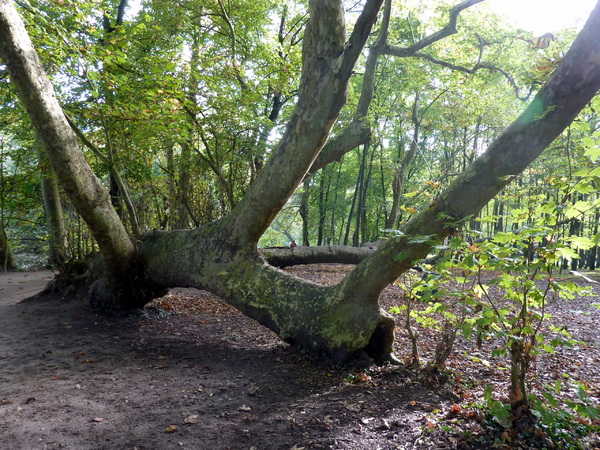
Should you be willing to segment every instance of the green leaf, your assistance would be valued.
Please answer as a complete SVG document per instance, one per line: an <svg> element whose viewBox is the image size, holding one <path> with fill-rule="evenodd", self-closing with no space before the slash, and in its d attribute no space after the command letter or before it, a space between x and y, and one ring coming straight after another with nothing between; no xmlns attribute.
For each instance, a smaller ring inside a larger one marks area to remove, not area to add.
<svg viewBox="0 0 600 450"><path fill-rule="evenodd" d="M592 240L586 237L578 236L572 236L567 239L571 243L571 247L575 249L579 249L586 250L591 248L595 245L594 244Z"/></svg>
<svg viewBox="0 0 600 450"><path fill-rule="evenodd" d="M556 354L556 349L551 346L546 344L542 344L544 345L541 345L541 348L548 353L552 354Z"/></svg>
<svg viewBox="0 0 600 450"><path fill-rule="evenodd" d="M512 242L516 237L515 233L511 233L499 232L494 236L493 241L499 244L504 244Z"/></svg>
<svg viewBox="0 0 600 450"><path fill-rule="evenodd" d="M564 258L570 261L570 260L574 259L578 259L580 258L579 254L569 248L563 247L556 249L556 254L559 256Z"/></svg>
<svg viewBox="0 0 600 450"><path fill-rule="evenodd" d="M425 235L423 236L417 236L408 240L407 243L412 244L418 244L430 242L436 238L436 235Z"/></svg>
<svg viewBox="0 0 600 450"><path fill-rule="evenodd" d="M589 158L593 161L597 160L600 156L600 146L596 145L594 143L589 146L586 149L584 153ZM593 138L589 137L590 141L591 140Z"/></svg>
<svg viewBox="0 0 600 450"><path fill-rule="evenodd" d="M407 309L407 307L406 305L402 305L400 306L394 306L390 308L389 312L392 314L400 314Z"/></svg>

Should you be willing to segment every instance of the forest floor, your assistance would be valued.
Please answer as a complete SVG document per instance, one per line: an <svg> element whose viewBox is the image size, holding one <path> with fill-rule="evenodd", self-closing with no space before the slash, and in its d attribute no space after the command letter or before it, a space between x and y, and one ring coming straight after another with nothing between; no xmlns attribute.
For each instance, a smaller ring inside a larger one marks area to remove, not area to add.
<svg viewBox="0 0 600 450"><path fill-rule="evenodd" d="M208 293L190 289L175 289L133 317L108 317L88 308L80 300L49 295L21 302L10 296L6 282L0 293L0 446L9 449L217 449L374 449L543 448L547 443L541 433L538 445L529 446L517 436L506 434L495 443L480 408L484 388L488 383L500 397L507 389L507 360L488 357L490 343L477 350L472 342L458 338L443 381L436 381L402 367L385 366L366 369L337 366L281 342L274 334ZM595 292L594 297L579 297L568 303L558 299L549 306L555 322L566 324L574 337L586 343L574 348L565 348L537 359L533 389L557 378L575 380L585 384L592 401L600 399L600 311L591 304L599 301L600 283L588 283ZM291 268L291 273L324 284L336 283L350 266L316 265ZM419 329L423 362L431 358L438 334L434 329ZM409 343L399 317L395 345L400 358L407 356ZM398 304L402 291L392 285L382 295L382 305L387 309ZM581 448L600 447L598 435L593 432L580 440ZM576 395L568 389L562 394L566 400Z"/></svg>

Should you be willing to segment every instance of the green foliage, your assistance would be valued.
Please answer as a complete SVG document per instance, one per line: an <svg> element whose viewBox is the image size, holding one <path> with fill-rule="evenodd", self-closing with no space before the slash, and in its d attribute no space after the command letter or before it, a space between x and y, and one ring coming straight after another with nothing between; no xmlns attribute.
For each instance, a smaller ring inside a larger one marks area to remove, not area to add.
<svg viewBox="0 0 600 450"><path fill-rule="evenodd" d="M525 404L530 406L532 413L553 442L571 442L563 430L574 428L574 413L583 418L597 418L600 411L586 395L582 385L577 386L577 401L568 401L562 406L553 395L562 389L562 380L557 380L552 390L545 390L542 398L529 392L528 377L533 359L542 352L555 353L557 347L563 345L571 346L579 344L562 326L550 325L548 333L542 331L542 324L551 319L546 310L547 303L555 298L573 299L575 295L586 295L586 289L570 281L562 281L554 275L563 262L580 258L578 251L591 248L594 244L593 240L582 236L561 236L558 232L558 222L561 216L569 220L580 218L590 207L589 203L577 202L570 208L551 200L542 203L537 210L524 208L513 210L513 215L525 224L514 231L498 233L490 239L478 244L462 244L461 259L457 266L470 273L477 281L478 290L472 289L473 296L483 300L480 316L475 323L486 329L486 337L503 343L502 347L496 346L492 353L492 357L509 357L511 362L511 385L509 391L510 404L504 405L492 398L489 392L486 398L488 411L503 426L511 426L505 413L506 407ZM551 185L560 190L558 198L569 199L573 192L584 193L591 171L586 174L580 172L575 180L549 180ZM490 279L486 279L485 274L498 274Z"/></svg>
<svg viewBox="0 0 600 450"><path fill-rule="evenodd" d="M510 214L512 226L476 242L472 237L452 236L436 249L441 255L434 269L440 279L435 281L435 294L431 300L431 285L420 279L408 279L400 283L407 297L420 301L433 301L429 306L416 308L404 298L403 305L392 309L393 313L404 315L406 328L410 326L409 318L425 326L458 330L468 339L477 338L478 346L483 339L493 341L490 357L510 360L510 384L506 403L497 399L489 386L485 392L485 410L497 425L508 429L525 416L539 428L539 436L560 446L577 448L576 439L592 428L592 420L598 420L600 409L586 393L583 385L576 385L557 380L551 391L547 389L539 395L530 391L531 363L542 353L555 353L560 346L572 347L583 344L574 339L563 325L551 323L552 318L548 313L548 303L555 301L568 301L588 293L587 289L568 279L562 279L558 272L567 264L573 264L597 244L597 235L564 234L564 224L578 223L598 207L598 196L588 188L596 182L595 160L582 163L585 168L574 172L572 177L551 176L538 179L539 183L523 185L523 189L515 189L519 194L522 207L512 207ZM469 218L459 222L448 216L447 226L454 230L475 223ZM557 393L569 388L575 393L564 402L558 400ZM497 225L498 218L489 217L490 226ZM538 177L533 169L527 176ZM414 350L417 339L413 339L413 354L419 354ZM409 330L410 337L417 334Z"/></svg>
<svg viewBox="0 0 600 450"><path fill-rule="evenodd" d="M225 14L218 1L193 1L176 4L162 0L147 1L136 15L128 15L120 26L116 24L116 3L103 0L64 2L34 0L18 4L47 71L51 74L65 110L98 151L85 150L95 172L109 185L109 165L118 171L130 192L142 229L196 226L219 218L237 204L273 150L294 105L300 75L303 28L306 23L307 2L227 1ZM381 56L378 61L374 97L366 120L374 129L369 150L357 149L312 176L306 193L301 187L260 244L279 245L302 234L301 197L307 194L306 230L311 243L336 244L377 240L390 229L398 230L416 212L429 206L446 186L492 142L522 107L522 101L553 70L573 33L562 32L545 48L536 47L528 34L512 28L480 6L461 12L457 34L422 50L431 58ZM543 225L553 226L571 218L581 218L582 228L575 235L572 248L558 250L559 256L577 261L594 235L588 227L597 208L599 131L593 128L600 106L596 100L534 167L512 183L477 217L465 219L474 234L488 235L522 226L530 220L530 207L545 213ZM446 25L450 2L411 1L392 11L389 44L404 47ZM5 79L0 79L2 115L12 122L9 133L22 134L30 129ZM360 61L351 83L348 103L331 135L333 139L353 120L363 83L364 60ZM407 168L402 187L398 185L398 171L413 141L415 129L414 112L420 127L415 156ZM399 199L397 224L387 225L394 197ZM577 176L582 179L569 194L560 193L561 186ZM20 165L25 173L35 170L35 160ZM357 192L364 196L362 206L351 208ZM29 135L20 144L26 152L33 137ZM365 170L362 184L356 180L361 167ZM570 202L564 202L563 195L571 195ZM551 212L557 207L561 218ZM104 27L105 15L111 27Z"/></svg>

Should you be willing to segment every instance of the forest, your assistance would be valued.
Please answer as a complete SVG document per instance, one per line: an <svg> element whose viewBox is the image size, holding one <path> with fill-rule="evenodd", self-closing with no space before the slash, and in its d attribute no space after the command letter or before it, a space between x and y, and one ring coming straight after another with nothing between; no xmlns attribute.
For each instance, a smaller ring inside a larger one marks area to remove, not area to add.
<svg viewBox="0 0 600 450"><path fill-rule="evenodd" d="M513 26L482 0L407 1L381 0L216 0L168 2L163 0L0 1L0 272L52 269L57 275L44 292L83 300L96 312L111 313L117 321L159 304L168 309L182 288L208 292L276 334L282 341L336 367L354 367L344 377L360 384L378 370L419 372L419 380L447 382L453 355L470 339L490 353L481 359L506 359L506 397L486 393L484 412L496 424L502 445L526 445L520 439L538 439L539 448L594 448L600 423L597 381L568 383L560 377L541 389L533 381L540 356L585 345L553 305L569 301L598 312L600 188L600 2L580 29L562 28L539 36ZM557 422L573 433L573 440L550 425ZM324 267L326 283L313 278ZM558 392L577 392L575 400ZM466 439L465 448L481 448Z"/></svg>

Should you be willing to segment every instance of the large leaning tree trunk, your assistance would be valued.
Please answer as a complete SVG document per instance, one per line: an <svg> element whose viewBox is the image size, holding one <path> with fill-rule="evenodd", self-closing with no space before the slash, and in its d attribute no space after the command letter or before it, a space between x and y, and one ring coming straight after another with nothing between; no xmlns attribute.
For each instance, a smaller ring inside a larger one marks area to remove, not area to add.
<svg viewBox="0 0 600 450"><path fill-rule="evenodd" d="M257 250L257 241L303 179L326 142L345 100L348 81L384 0L367 0L351 34L347 37L341 0L314 0L310 2L310 19L305 30L302 73L297 105L280 142L246 194L231 213L215 223L191 230L153 231L132 244L110 203L106 190L93 174L79 151L75 137L68 126L12 2L0 0L0 56L9 69L12 80L45 146L56 171L73 203L91 229L102 250L106 275L92 287L91 298L95 306L122 310L140 307L163 289L174 286L191 286L211 291L279 334L282 339L328 355L339 361L345 361L364 353L377 360L391 359L394 321L379 307L379 295L382 289L429 252L436 239L452 232L452 223L477 212L547 147L574 119L600 88L600 3L595 9L561 64L522 115L442 194L403 228L404 235L388 239L366 257L337 285L325 287L297 279L267 264ZM431 234L432 239L413 238Z"/></svg>

